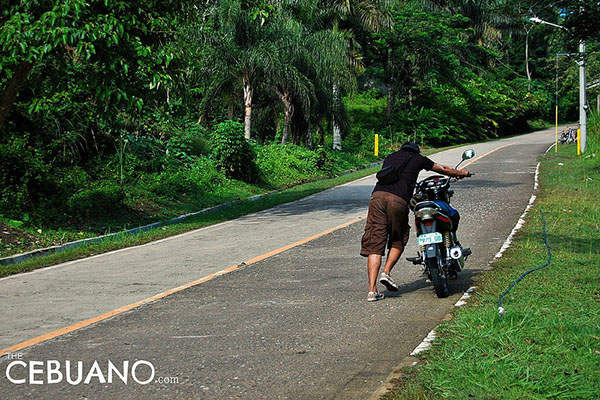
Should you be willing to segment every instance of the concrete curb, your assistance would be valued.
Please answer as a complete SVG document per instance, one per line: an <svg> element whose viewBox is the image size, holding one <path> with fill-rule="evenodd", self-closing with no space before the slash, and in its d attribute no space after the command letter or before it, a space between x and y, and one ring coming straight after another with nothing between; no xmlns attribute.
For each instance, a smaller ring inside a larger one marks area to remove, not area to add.
<svg viewBox="0 0 600 400"><path fill-rule="evenodd" d="M176 217L165 221L161 221L127 230L91 238L83 239L56 246L33 250L28 252L11 256L0 258L0 265L7 265L16 264L32 258L47 255L88 244L100 243L106 239L123 235L132 235L151 230L162 226L180 222L192 217L230 207L244 201L254 201L266 196L281 192L290 188L285 188L268 192L240 200L235 200ZM317 180L312 182L317 182L342 176L361 170L375 167L382 164L382 160L365 166L360 166L326 178Z"/></svg>

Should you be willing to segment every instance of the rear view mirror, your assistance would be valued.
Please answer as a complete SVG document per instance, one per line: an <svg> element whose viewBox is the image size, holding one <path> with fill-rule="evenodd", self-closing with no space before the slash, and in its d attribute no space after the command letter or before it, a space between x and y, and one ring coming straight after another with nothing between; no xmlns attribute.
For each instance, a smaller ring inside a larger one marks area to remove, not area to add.
<svg viewBox="0 0 600 400"><path fill-rule="evenodd" d="M462 158L463 160L467 160L473 158L475 155L475 151L472 149L468 149L463 153Z"/></svg>
<svg viewBox="0 0 600 400"><path fill-rule="evenodd" d="M475 156L475 152L473 149L469 149L465 151L464 152L462 155L462 161L461 161L456 165L455 169L456 169L465 161L474 157Z"/></svg>

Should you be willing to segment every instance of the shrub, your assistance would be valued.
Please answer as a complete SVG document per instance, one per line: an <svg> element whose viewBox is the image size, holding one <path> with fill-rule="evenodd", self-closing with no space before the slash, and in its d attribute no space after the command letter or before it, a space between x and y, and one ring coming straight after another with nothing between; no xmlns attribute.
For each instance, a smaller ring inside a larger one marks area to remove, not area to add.
<svg viewBox="0 0 600 400"><path fill-rule="evenodd" d="M150 172L156 172L161 170L164 166L166 159L166 149L164 144L159 140L149 137L144 136L128 135L126 141L127 139L128 147L124 149L127 154L126 158L132 168L137 171Z"/></svg>
<svg viewBox="0 0 600 400"><path fill-rule="evenodd" d="M189 164L193 163L195 158L203 156L209 155L211 151L210 144L205 138L206 130L207 129L197 123L187 125L182 129L176 130L168 140L166 145L170 156Z"/></svg>
<svg viewBox="0 0 600 400"><path fill-rule="evenodd" d="M332 157L330 153L327 152L323 146L318 146L315 152L315 156L314 156L316 168L328 174L333 173L335 165L336 160Z"/></svg>
<svg viewBox="0 0 600 400"><path fill-rule="evenodd" d="M225 185L227 181L225 174L218 169L216 165L216 161L205 157L201 157L196 159L191 166L181 166L177 169L173 168L167 170L159 174L147 177L148 183L144 185L147 189L147 191L171 201L178 201L182 200L182 196L210 197L210 193Z"/></svg>
<svg viewBox="0 0 600 400"><path fill-rule="evenodd" d="M103 218L109 215L114 215L117 208L118 210L124 198L124 194L119 186L115 183L105 184L106 185L83 190L69 197L67 203L67 207L70 215L77 217L89 219L90 218Z"/></svg>
<svg viewBox="0 0 600 400"><path fill-rule="evenodd" d="M29 134L24 134L19 137L9 137L6 143L0 143L0 213L8 217L20 218L23 211L30 206L39 188L44 185L50 168L44 160L42 151L29 143Z"/></svg>
<svg viewBox="0 0 600 400"><path fill-rule="evenodd" d="M588 120L587 145L586 152L591 153L600 150L600 113L595 111L590 113L590 116Z"/></svg>
<svg viewBox="0 0 600 400"><path fill-rule="evenodd" d="M154 193L160 196L165 197L170 200L175 200L179 197L191 194L196 194L199 192L199 188L195 185L188 174L186 169L183 168L177 171L169 170L164 172L156 176L155 182L150 186L150 190Z"/></svg>
<svg viewBox="0 0 600 400"><path fill-rule="evenodd" d="M225 175L219 171L214 160L205 157L201 157L196 160L187 173L193 183L199 187L207 191L213 188L217 187L226 183Z"/></svg>
<svg viewBox="0 0 600 400"><path fill-rule="evenodd" d="M217 125L212 133L213 145L212 156L216 161L219 168L225 171L227 177L240 180L249 183L253 183L259 181L259 173L255 163L256 156L252 148L245 138L243 132L243 124L232 121L226 121Z"/></svg>
<svg viewBox="0 0 600 400"><path fill-rule="evenodd" d="M279 145L281 144L270 144L262 147L258 153L257 160L257 165L261 172L265 181L272 185L278 186L287 185L315 175L318 173L317 168L317 153L293 144Z"/></svg>

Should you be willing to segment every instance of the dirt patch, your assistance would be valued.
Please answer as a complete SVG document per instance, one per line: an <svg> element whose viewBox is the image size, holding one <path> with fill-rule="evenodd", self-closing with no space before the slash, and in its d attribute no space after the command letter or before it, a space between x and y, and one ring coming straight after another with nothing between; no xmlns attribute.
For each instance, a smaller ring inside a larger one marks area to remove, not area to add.
<svg viewBox="0 0 600 400"><path fill-rule="evenodd" d="M21 246L28 246L33 243L37 240L35 237L20 230L9 226L1 222L0 223L0 242L6 246L18 245Z"/></svg>

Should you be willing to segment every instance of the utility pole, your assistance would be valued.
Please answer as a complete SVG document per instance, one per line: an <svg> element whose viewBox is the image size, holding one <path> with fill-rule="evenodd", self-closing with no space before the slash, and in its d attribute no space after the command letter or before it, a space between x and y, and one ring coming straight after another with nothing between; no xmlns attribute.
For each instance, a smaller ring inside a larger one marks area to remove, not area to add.
<svg viewBox="0 0 600 400"><path fill-rule="evenodd" d="M587 138L587 116L586 87L586 80L585 57L585 43L582 39L579 44L579 81L580 85L579 92L579 99L580 107L579 111L580 119L580 135L581 153L585 153Z"/></svg>
<svg viewBox="0 0 600 400"><path fill-rule="evenodd" d="M579 65L579 81L580 85L579 90L579 109L580 119L579 123L580 127L580 134L581 154L585 151L587 140L587 120L586 85L585 52L585 42L580 39L579 46L579 52L577 61ZM541 19L537 17L533 17L528 20L533 23L549 25L563 30L570 34L572 34L564 26L552 23Z"/></svg>

